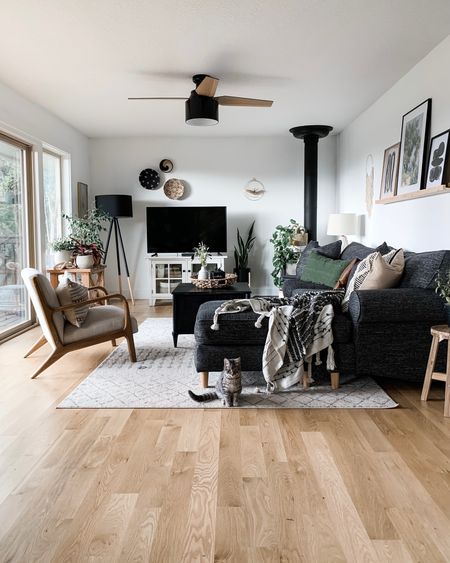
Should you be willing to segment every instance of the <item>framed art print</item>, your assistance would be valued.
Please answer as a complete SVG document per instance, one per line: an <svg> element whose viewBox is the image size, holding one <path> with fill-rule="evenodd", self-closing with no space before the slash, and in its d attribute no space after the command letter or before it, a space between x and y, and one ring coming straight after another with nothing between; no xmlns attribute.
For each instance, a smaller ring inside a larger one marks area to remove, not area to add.
<svg viewBox="0 0 450 563"><path fill-rule="evenodd" d="M400 154L397 195L418 191L423 187L425 170L424 162L429 134L431 111L431 99L427 99L422 103L403 116L402 121Z"/></svg>
<svg viewBox="0 0 450 563"><path fill-rule="evenodd" d="M396 143L385 150L384 155L381 184L380 193L380 199L388 198L396 195L398 175L399 163L400 143Z"/></svg>
<svg viewBox="0 0 450 563"><path fill-rule="evenodd" d="M431 139L426 178L426 188L429 188L448 184L448 164L449 140L450 130L446 130Z"/></svg>
<svg viewBox="0 0 450 563"><path fill-rule="evenodd" d="M88 210L88 185L79 181L77 185L78 217L83 218L87 214Z"/></svg>

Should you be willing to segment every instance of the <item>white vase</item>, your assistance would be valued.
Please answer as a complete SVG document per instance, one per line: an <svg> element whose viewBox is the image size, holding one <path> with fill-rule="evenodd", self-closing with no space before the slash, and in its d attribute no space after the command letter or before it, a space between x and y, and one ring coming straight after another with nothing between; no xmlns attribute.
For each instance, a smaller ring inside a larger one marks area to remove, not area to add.
<svg viewBox="0 0 450 563"><path fill-rule="evenodd" d="M54 265L56 265L65 262L69 262L71 259L71 251L65 250L61 250L63 251L55 251L53 257L54 255Z"/></svg>
<svg viewBox="0 0 450 563"><path fill-rule="evenodd" d="M79 269L86 269L91 268L94 264L94 259L92 255L78 255L76 258L76 263Z"/></svg>
<svg viewBox="0 0 450 563"><path fill-rule="evenodd" d="M209 279L209 274L207 268L204 266L202 266L198 273L198 279L201 280L205 280Z"/></svg>

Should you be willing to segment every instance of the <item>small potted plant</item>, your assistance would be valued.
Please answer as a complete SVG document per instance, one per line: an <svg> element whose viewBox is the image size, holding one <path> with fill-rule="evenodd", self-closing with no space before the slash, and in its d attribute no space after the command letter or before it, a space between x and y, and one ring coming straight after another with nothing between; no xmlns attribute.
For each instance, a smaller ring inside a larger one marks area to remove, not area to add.
<svg viewBox="0 0 450 563"><path fill-rule="evenodd" d="M194 248L194 255L198 258L201 265L201 268L198 273L198 280L204 280L208 279L208 271L206 267L207 265L207 261L209 254L209 249L204 242L200 242L197 247Z"/></svg>
<svg viewBox="0 0 450 563"><path fill-rule="evenodd" d="M101 239L101 232L107 230L104 226L104 222L110 220L110 216L102 210L96 209L92 209L82 218L63 214L63 217L69 222L70 237L73 243L77 266L82 269L89 268L100 263L104 254L103 247L103 243Z"/></svg>
<svg viewBox="0 0 450 563"><path fill-rule="evenodd" d="M446 275L439 273L436 279L436 292L444 299L445 303L445 307L447 318L447 324L450 328L450 270Z"/></svg>
<svg viewBox="0 0 450 563"><path fill-rule="evenodd" d="M273 271L271 273L275 286L281 290L283 282L283 276L286 271L288 264L294 264L298 261L299 253L292 244L293 236L298 230L299 226L295 220L291 219L289 225L287 226L278 225L275 230L270 241L274 246L274 253L272 263L274 267Z"/></svg>
<svg viewBox="0 0 450 563"><path fill-rule="evenodd" d="M48 244L53 251L54 255L54 261L55 265L58 264L71 261L73 252L75 248L74 243L70 237L61 237Z"/></svg>
<svg viewBox="0 0 450 563"><path fill-rule="evenodd" d="M254 220L249 229L246 240L243 239L238 228L237 231L237 240L238 246L234 248L235 267L234 271L237 275L237 282L248 282L250 270L248 266L249 255L254 245L256 238L253 234L255 221Z"/></svg>

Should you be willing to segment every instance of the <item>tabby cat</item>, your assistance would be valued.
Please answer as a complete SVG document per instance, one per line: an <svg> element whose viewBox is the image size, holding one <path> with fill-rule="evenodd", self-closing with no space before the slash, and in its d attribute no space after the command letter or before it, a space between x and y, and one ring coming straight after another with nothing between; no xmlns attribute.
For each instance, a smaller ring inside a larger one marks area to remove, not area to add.
<svg viewBox="0 0 450 563"><path fill-rule="evenodd" d="M197 402L202 402L209 401L220 398L223 405L229 407L233 406L234 407L238 406L238 398L242 390L241 377L241 357L233 359L224 358L224 368L216 383L215 392L206 393L202 395L197 395L189 390L188 392L190 397Z"/></svg>

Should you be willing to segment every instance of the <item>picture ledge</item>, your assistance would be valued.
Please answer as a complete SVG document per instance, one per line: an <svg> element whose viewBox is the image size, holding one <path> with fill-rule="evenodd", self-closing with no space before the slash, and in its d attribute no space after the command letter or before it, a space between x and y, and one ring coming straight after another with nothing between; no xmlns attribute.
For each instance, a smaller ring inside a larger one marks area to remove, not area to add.
<svg viewBox="0 0 450 563"><path fill-rule="evenodd" d="M450 184L445 185L437 186L430 188L424 189L417 191L398 195L382 199L375 200L375 204L384 205L404 201L426 197L432 196L445 193L450 193Z"/></svg>

